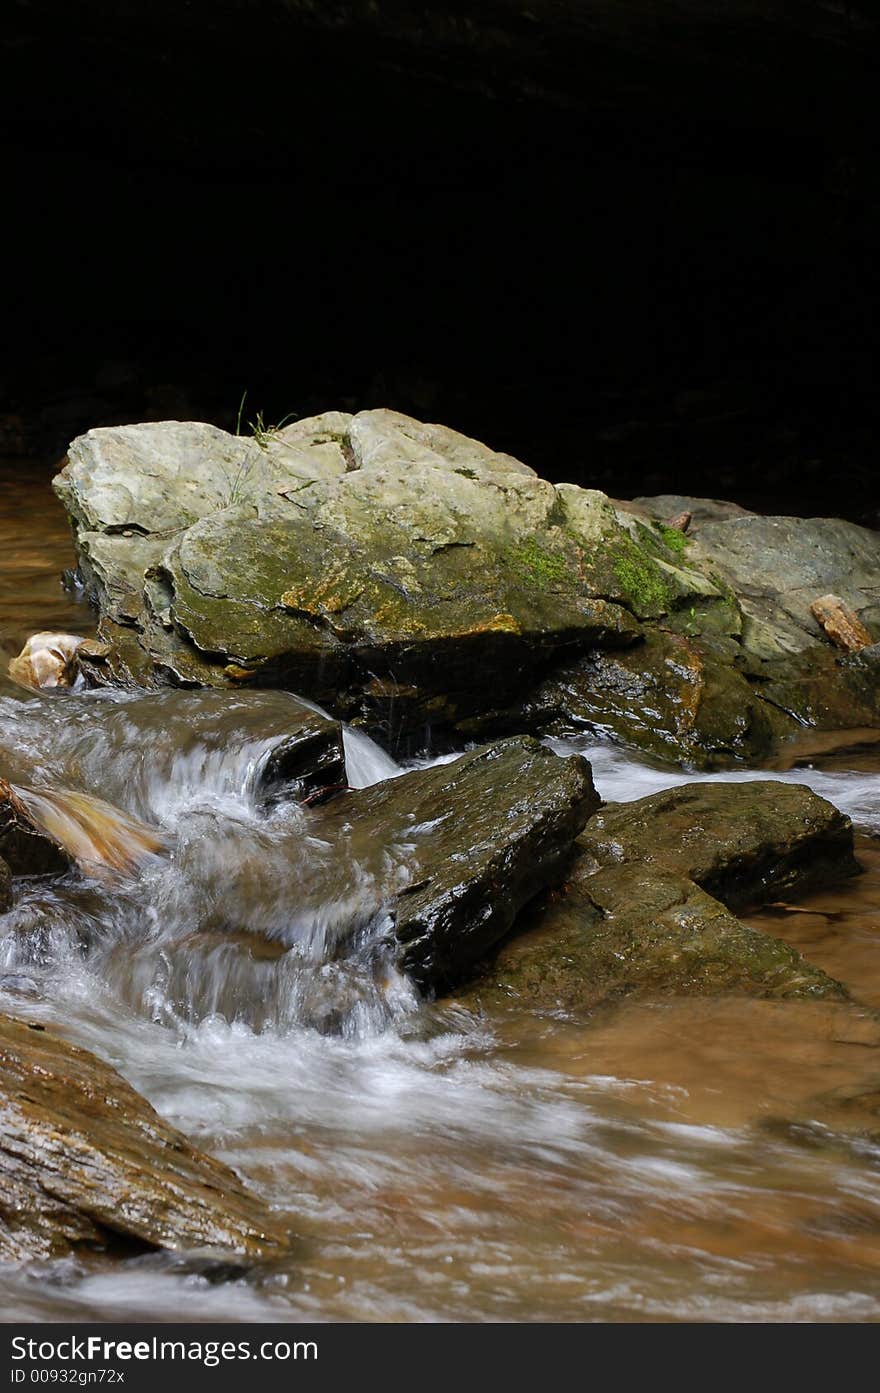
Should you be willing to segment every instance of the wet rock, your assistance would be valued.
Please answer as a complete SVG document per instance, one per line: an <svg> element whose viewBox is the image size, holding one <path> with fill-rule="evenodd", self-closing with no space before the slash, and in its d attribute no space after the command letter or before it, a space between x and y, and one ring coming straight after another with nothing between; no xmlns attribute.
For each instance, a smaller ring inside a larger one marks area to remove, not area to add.
<svg viewBox="0 0 880 1393"><path fill-rule="evenodd" d="M793 896L860 872L853 850L853 831L850 819L805 786L777 781L753 781L685 784L626 804L609 805L592 816L579 843L599 867L632 864L661 868L687 876L734 911Z"/></svg>
<svg viewBox="0 0 880 1393"><path fill-rule="evenodd" d="M593 653L564 666L548 677L533 696L533 710L549 712L558 724L587 725L651 753L699 767L763 761L775 746L795 738L805 726L826 730L880 727L880 683L870 655L880 632L880 534L837 519L765 518L717 501L663 496L638 500L639 511L660 518L679 505L692 513L691 527L679 541L690 568L708 576L718 588L715 596L693 594L673 607L645 633L646 642L625 653ZM859 632L866 660L859 664L857 651L845 653L818 622L811 607L827 590L852 617L850 629ZM674 545L668 530L658 523L668 545Z"/></svg>
<svg viewBox="0 0 880 1393"><path fill-rule="evenodd" d="M544 728L585 727L662 758L708 768L767 758L779 737L788 734L791 726L777 709L767 704L730 660L713 651L707 643L658 628L648 632L642 645L617 652L597 652L563 667L543 681L525 707L526 719Z"/></svg>
<svg viewBox="0 0 880 1393"><path fill-rule="evenodd" d="M464 1001L490 1008L510 1001L538 1010L585 1010L629 996L740 994L764 997L846 999L846 990L782 941L747 927L684 875L636 865L590 873L588 861L578 864L560 895L552 900L531 928L504 944L486 975L465 994Z"/></svg>
<svg viewBox="0 0 880 1393"><path fill-rule="evenodd" d="M183 1250L206 1249L256 1258L282 1251L288 1240L282 1224L245 1188L232 1170L202 1153L171 1127L108 1065L38 1026L0 1015L0 1257L14 1261L62 1256L76 1251L129 1252L145 1248Z"/></svg>
<svg viewBox="0 0 880 1393"><path fill-rule="evenodd" d="M759 782L740 785L700 783L598 811L588 822L563 887L534 910L519 932L504 944L486 973L464 996L467 1001L491 1007L509 999L537 1009L586 1010L624 996L744 994L763 997L847 999L846 989L780 940L742 924L729 910L805 889L855 872L850 821L805 787Z"/></svg>
<svg viewBox="0 0 880 1393"><path fill-rule="evenodd" d="M16 787L0 779L0 854L5 874L25 875L61 873L68 869L70 862L54 838L50 837L36 822L22 801ZM4 882L5 909L11 901L11 878Z"/></svg>
<svg viewBox="0 0 880 1393"><path fill-rule="evenodd" d="M35 789L12 785L0 778L0 849L14 875L36 875L64 872L72 863L93 877L111 881L118 876L129 876L149 858L166 851L164 835L137 818L93 796L67 789Z"/></svg>
<svg viewBox="0 0 880 1393"><path fill-rule="evenodd" d="M587 763L580 758L562 759L529 737L516 737L476 750L449 763L414 772L341 798L316 815L316 828L326 836L350 823L364 846L384 848L383 855L405 868L405 877L388 897L393 958L423 990L442 991L461 979L505 936L522 907L563 872L573 841L599 803Z"/></svg>

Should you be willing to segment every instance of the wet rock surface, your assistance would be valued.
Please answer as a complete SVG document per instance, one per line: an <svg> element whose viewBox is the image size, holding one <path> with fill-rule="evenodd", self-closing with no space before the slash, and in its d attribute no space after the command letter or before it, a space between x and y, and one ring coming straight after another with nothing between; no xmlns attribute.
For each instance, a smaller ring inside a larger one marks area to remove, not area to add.
<svg viewBox="0 0 880 1393"><path fill-rule="evenodd" d="M252 1259L282 1252L288 1243L284 1227L258 1198L247 1191L232 1170L200 1152L172 1128L108 1065L39 1026L0 1015L0 1257L7 1261L61 1256L73 1252L133 1252L159 1248L241 1255Z"/></svg>
<svg viewBox="0 0 880 1393"><path fill-rule="evenodd" d="M316 822L316 830L324 836L349 823L364 846L383 848L405 867L405 877L388 903L395 963L424 990L443 991L462 979L504 936L525 904L562 874L575 837L599 803L587 763L578 757L563 760L529 737L517 737L474 751L446 764L411 773L339 799Z"/></svg>
<svg viewBox="0 0 880 1393"><path fill-rule="evenodd" d="M13 785L0 778L0 851L7 874L27 875L63 872L69 867L69 860L55 839L47 834L44 828L36 822ZM8 880L5 890L8 897Z"/></svg>
<svg viewBox="0 0 880 1393"><path fill-rule="evenodd" d="M780 940L742 924L731 911L851 875L859 869L852 853L852 825L829 804L801 786L759 782L742 785L693 784L631 803L603 808L588 823L564 885L501 949L485 976L464 997L487 1007L511 1000L543 1010L583 1010L626 996L743 994L763 997L847 999L845 988Z"/></svg>
<svg viewBox="0 0 880 1393"><path fill-rule="evenodd" d="M382 409L357 413L330 412L251 437L231 436L213 426L171 422L93 430L75 440L55 487L73 522L81 573L101 613L97 649L83 651L80 665L92 682L127 685L280 686L301 691L343 717L384 729L392 745L411 745L433 727L460 735L587 726L666 758L709 767L759 759L803 726L865 728L880 724L875 642L854 653L842 652L815 619L811 606L824 595L837 596L867 640L880 638L880 535L839 519L765 518L720 501L668 495L618 506L598 491L544 481L521 462L448 429ZM668 524L690 513L686 531Z"/></svg>
<svg viewBox="0 0 880 1393"><path fill-rule="evenodd" d="M853 851L853 831L850 819L805 786L777 781L749 780L738 784L703 782L684 785L627 804L609 805L592 816L579 845L601 867L636 863L684 874L731 909L742 910L775 899L785 899L860 872Z"/></svg>

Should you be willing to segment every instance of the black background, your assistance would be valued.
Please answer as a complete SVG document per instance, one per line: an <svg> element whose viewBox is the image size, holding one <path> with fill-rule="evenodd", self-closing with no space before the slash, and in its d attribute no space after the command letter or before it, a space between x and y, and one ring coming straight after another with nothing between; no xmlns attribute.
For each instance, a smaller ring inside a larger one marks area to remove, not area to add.
<svg viewBox="0 0 880 1393"><path fill-rule="evenodd" d="M880 215L874 135L877 26L860 6L766 4L767 22L701 29L689 3L625 4L626 32L604 31L602 0L538 2L531 20L506 4L323 6L327 24L283 0L97 3L12 0L3 34L2 126L7 239L0 394L0 448L31 458L59 455L77 430L116 420L196 415L232 428L246 388L245 420L383 404L458 427L522 457L549 477L599 486L619 496L665 491L706 493L785 512L828 512L877 523L877 351L880 346Z"/></svg>

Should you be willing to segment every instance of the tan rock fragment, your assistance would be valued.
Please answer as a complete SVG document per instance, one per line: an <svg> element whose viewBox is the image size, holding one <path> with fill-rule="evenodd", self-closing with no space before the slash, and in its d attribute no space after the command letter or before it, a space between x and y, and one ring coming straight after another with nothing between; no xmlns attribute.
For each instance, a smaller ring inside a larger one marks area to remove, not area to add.
<svg viewBox="0 0 880 1393"><path fill-rule="evenodd" d="M854 612L838 597L832 594L828 594L813 601L810 606L811 613L831 641L841 648L854 652L872 644L873 638Z"/></svg>

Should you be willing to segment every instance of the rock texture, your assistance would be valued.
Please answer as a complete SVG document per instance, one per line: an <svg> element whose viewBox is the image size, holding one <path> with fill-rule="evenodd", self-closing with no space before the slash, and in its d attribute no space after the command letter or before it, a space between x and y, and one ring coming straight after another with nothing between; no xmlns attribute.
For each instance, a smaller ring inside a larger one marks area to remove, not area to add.
<svg viewBox="0 0 880 1393"><path fill-rule="evenodd" d="M506 1001L547 1010L584 1010L624 996L747 994L756 996L846 999L846 990L789 946L740 922L729 910L800 892L859 870L852 853L852 829L847 819L805 787L764 782L741 785L697 783L628 804L601 809L587 824L565 884L501 950L483 978L464 997L468 1002L494 1006Z"/></svg>
<svg viewBox="0 0 880 1393"><path fill-rule="evenodd" d="M166 851L165 838L157 829L96 797L68 789L38 789L15 786L0 778L0 849L12 873L26 875L61 873L74 864L91 876L109 881L119 876L130 876L149 859Z"/></svg>
<svg viewBox="0 0 880 1393"><path fill-rule="evenodd" d="M356 830L358 844L379 852L387 863L381 880L389 887L386 902L391 925L389 939L395 961L423 990L442 991L457 983L506 935L523 905L562 875L575 837L599 804L587 763L579 757L563 760L529 737L517 737L474 751L451 762L391 780L336 800L315 821L321 835L340 835L349 825Z"/></svg>
<svg viewBox="0 0 880 1393"><path fill-rule="evenodd" d="M0 1015L0 1257L8 1261L56 1257L83 1250L116 1252L158 1248L201 1250L256 1258L281 1252L289 1241L283 1226L254 1195L248 1193L232 1170L198 1151L169 1125L107 1065L38 1026Z"/></svg>
<svg viewBox="0 0 880 1393"><path fill-rule="evenodd" d="M93 666L112 680L227 685L243 682L293 686L351 716L393 700L400 724L455 724L483 712L487 689L496 705L516 699L557 655L637 642L641 617L658 616L681 595L720 593L709 579L683 570L658 529L645 528L651 546L638 543L602 493L546 483L521 463L439 426L427 426L385 410L349 417L333 412L256 440L227 436L212 427L171 423L92 431L74 442L56 487L74 522L81 570L102 612L101 637L113 642L113 653Z"/></svg>
<svg viewBox="0 0 880 1393"><path fill-rule="evenodd" d="M729 908L739 911L777 899L784 899L859 872L853 851L853 832L850 819L805 786L771 779L730 783L703 782L683 785L627 804L608 805L592 816L579 844L600 868L636 863L687 876Z"/></svg>
<svg viewBox="0 0 880 1393"><path fill-rule="evenodd" d="M392 741L423 739L426 726L477 736L517 728L591 727L664 757L708 766L761 758L801 726L863 728L880 725L880 686L875 642L850 655L832 643L811 612L817 598L833 592L872 641L880 636L880 535L835 519L764 518L716 501L666 497L617 506L599 491L545 482L524 464L446 428L381 410L351 416L335 411L245 439L196 423L163 423L92 430L75 441L55 486L73 521L81 572L101 612L97 649L81 653L92 681L140 685L285 686L319 701L336 715L383 728ZM687 533L665 523L676 512L692 514Z"/></svg>

